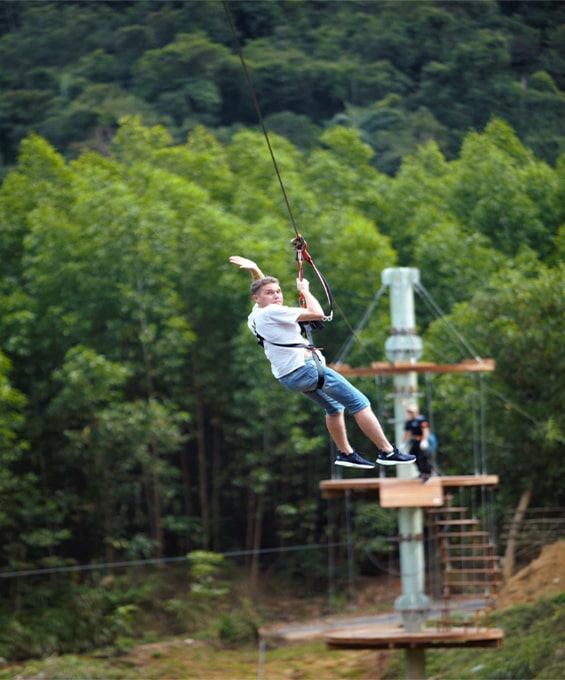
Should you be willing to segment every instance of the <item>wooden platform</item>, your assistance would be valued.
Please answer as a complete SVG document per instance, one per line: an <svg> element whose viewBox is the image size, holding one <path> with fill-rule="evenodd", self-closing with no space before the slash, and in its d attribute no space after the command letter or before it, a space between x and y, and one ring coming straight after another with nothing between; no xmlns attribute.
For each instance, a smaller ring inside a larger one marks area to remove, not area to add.
<svg viewBox="0 0 565 680"><path fill-rule="evenodd" d="M410 373L412 372L420 374L430 373L479 372L491 372L495 370L495 359L466 359L457 364L438 364L431 362L372 362L369 367L352 367L347 364L330 364L330 367L345 376L390 375Z"/></svg>
<svg viewBox="0 0 565 680"><path fill-rule="evenodd" d="M456 629L445 631L431 629L410 633L402 629L388 630L372 628L351 630L336 630L325 637L326 646L330 650L357 649L419 649L447 647L502 647L504 636L503 630L496 628L490 628L470 630Z"/></svg>
<svg viewBox="0 0 565 680"><path fill-rule="evenodd" d="M380 502L383 507L437 507L443 504L443 490L452 488L498 486L499 482L499 475L455 475L432 477L425 485L418 479L407 480L395 477L383 477L322 480L319 484L322 497L326 499L341 498L348 494L359 497L380 497Z"/></svg>

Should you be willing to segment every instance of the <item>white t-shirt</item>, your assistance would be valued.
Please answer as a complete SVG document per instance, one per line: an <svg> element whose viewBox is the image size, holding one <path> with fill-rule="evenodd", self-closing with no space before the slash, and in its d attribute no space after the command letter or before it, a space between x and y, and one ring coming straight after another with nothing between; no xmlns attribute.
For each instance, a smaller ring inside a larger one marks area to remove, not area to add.
<svg viewBox="0 0 565 680"><path fill-rule="evenodd" d="M301 335L301 330L297 320L303 310L298 307L290 307L282 305L272 304L261 308L255 305L248 318L248 326L253 333L259 335L264 341L264 351L271 364L272 374L278 379L305 365L304 348L282 347L270 343L307 345L308 341Z"/></svg>

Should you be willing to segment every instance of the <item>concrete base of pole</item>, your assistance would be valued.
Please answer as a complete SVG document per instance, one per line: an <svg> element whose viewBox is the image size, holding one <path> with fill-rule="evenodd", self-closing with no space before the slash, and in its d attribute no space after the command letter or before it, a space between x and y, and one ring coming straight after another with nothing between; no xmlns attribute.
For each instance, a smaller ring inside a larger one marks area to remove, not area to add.
<svg viewBox="0 0 565 680"><path fill-rule="evenodd" d="M424 624L430 613L432 605L431 600L425 595L421 593L405 594L398 597L395 602L395 609L401 616L404 628L408 632L418 632L422 630Z"/></svg>
<svg viewBox="0 0 565 680"><path fill-rule="evenodd" d="M425 680L426 676L425 659L425 649L408 649L405 651L406 667L406 676L407 680Z"/></svg>

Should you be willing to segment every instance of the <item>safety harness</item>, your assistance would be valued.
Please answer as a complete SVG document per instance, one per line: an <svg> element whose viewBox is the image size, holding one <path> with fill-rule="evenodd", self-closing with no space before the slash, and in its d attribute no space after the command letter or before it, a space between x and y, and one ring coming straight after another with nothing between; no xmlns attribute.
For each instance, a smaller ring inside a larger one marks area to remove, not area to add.
<svg viewBox="0 0 565 680"><path fill-rule="evenodd" d="M254 330L259 346L264 347L265 341L274 346L293 348L300 348L307 349L311 351L317 370L318 378L315 390L321 389L324 383L324 367L318 354L317 355L317 350L321 349L314 346L312 342L307 343L287 343L289 344L278 343L267 340L258 334L256 330ZM303 333L307 331L303 326L307 326L303 322L299 322Z"/></svg>
<svg viewBox="0 0 565 680"><path fill-rule="evenodd" d="M299 233L295 238L291 240L291 245L296 251L296 258L298 265L298 277L301 281L303 277L303 261L305 261L312 267L324 290L329 306L329 312L324 317L322 321L299 322L301 329L301 333L306 336L308 343L294 343L286 344L273 342L262 337L254 330L259 345L263 348L265 342L281 347L298 348L306 349L311 351L318 373L318 379L315 390L320 389L324 383L324 366L317 352L323 348L316 347L313 341L312 334L312 330L322 330L324 327L324 322L331 321L333 317L333 296L329 285L325 277L317 268L307 249L307 242ZM300 293L299 302L304 308L306 305L304 298Z"/></svg>

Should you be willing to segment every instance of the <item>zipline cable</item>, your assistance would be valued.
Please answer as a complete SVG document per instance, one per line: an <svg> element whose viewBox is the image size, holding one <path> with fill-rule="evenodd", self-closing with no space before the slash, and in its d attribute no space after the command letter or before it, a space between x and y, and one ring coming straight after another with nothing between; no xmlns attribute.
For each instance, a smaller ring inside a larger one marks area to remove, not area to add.
<svg viewBox="0 0 565 680"><path fill-rule="evenodd" d="M253 83L244 56L227 0L223 0L223 6L230 28L236 51L238 53L249 91L272 161L279 184L295 235L291 242L296 251L299 273L299 278L302 279L302 259L306 260L313 269L323 289L330 307L329 311L325 316L325 321L331 321L333 315L334 301L329 284L324 276L317 268L312 258L307 252L307 243L298 230L287 193L269 137Z"/></svg>
<svg viewBox="0 0 565 680"><path fill-rule="evenodd" d="M244 58L242 49L228 4L227 0L223 0L223 5L230 27L236 50L239 56L248 87L270 154L279 183L293 228L297 238L301 238L300 237L287 194L279 169L270 141L252 81Z"/></svg>
<svg viewBox="0 0 565 680"><path fill-rule="evenodd" d="M223 7L229 24L236 51L239 57L249 90L257 115L270 155L296 238L292 242L296 249L295 242L305 241L299 232L279 169L269 137L253 83L250 76L237 33L227 0L222 0ZM334 303L332 294L326 279L316 267L310 257L308 261L313 268L325 291L331 309L326 320L331 320ZM477 361L481 363L481 358L476 354L460 334L446 322L447 326L458 339L471 353ZM440 314L440 318L445 318L443 313L429 295L423 286L417 284L415 287ZM342 310L338 307L341 315L355 338L356 333L348 322ZM301 263L299 259L299 277L302 277ZM300 257L297 248L297 259Z"/></svg>

